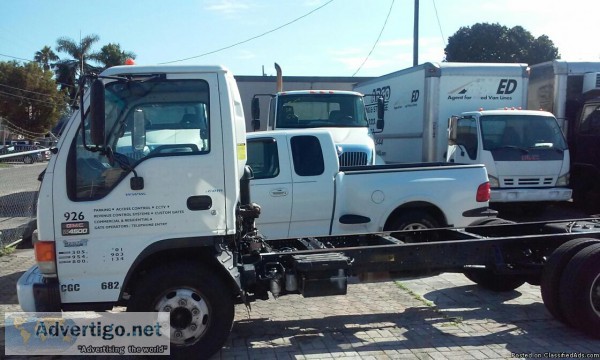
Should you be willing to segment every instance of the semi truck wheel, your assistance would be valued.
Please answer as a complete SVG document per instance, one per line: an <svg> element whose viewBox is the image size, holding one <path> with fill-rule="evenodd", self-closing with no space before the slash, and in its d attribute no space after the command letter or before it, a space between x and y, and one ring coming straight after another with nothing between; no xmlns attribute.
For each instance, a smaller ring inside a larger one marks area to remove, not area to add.
<svg viewBox="0 0 600 360"><path fill-rule="evenodd" d="M579 251L568 263L561 278L559 291L560 307L568 324L585 332L593 337L600 338L600 244L592 244Z"/></svg>
<svg viewBox="0 0 600 360"><path fill-rule="evenodd" d="M565 268L572 258L581 250L595 243L600 243L599 240L591 238L582 238L569 241L561 245L552 252L542 271L540 288L543 301L546 307L553 317L560 321L565 322L565 318L559 304L559 285Z"/></svg>
<svg viewBox="0 0 600 360"><path fill-rule="evenodd" d="M525 283L525 279L521 276L509 275L503 275L495 274L489 270L473 270L469 271L465 271L464 274L467 278L483 288L496 292L504 292L511 291L519 287Z"/></svg>
<svg viewBox="0 0 600 360"><path fill-rule="evenodd" d="M171 354L179 357L200 358L208 358L220 350L230 334L234 317L234 309L233 296L222 279L213 271L204 269L193 263L179 263L158 267L150 271L140 279L128 304L127 311L136 312L144 312L163 311L170 312L170 326Z"/></svg>

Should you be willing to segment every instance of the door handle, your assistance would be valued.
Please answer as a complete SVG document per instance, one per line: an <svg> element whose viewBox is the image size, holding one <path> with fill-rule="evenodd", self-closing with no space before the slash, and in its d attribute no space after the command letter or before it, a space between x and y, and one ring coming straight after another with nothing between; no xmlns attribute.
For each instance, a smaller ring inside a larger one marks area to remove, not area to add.
<svg viewBox="0 0 600 360"><path fill-rule="evenodd" d="M277 188L279 189L274 189L270 191L270 195L274 197L278 197L287 196L288 194L288 193L287 189L283 188Z"/></svg>

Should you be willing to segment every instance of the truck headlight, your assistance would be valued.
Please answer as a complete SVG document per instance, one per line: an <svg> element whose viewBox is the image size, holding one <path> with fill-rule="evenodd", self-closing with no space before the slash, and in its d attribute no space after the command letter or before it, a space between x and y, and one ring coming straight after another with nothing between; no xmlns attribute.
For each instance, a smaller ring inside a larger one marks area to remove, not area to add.
<svg viewBox="0 0 600 360"><path fill-rule="evenodd" d="M566 173L565 175L559 177L557 180L556 186L567 186L569 185L570 173Z"/></svg>
<svg viewBox="0 0 600 360"><path fill-rule="evenodd" d="M493 176L488 175L489 179L490 188L496 188L500 187L498 178L497 178Z"/></svg>

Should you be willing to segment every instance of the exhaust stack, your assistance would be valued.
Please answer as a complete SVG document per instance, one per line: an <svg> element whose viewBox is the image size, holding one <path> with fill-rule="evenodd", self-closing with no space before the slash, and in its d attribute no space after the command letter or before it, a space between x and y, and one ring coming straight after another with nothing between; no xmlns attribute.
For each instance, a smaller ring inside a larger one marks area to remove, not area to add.
<svg viewBox="0 0 600 360"><path fill-rule="evenodd" d="M283 90L283 86L282 71L280 66L276 63L274 63L274 64L276 71L277 77L276 88L276 92L282 92Z"/></svg>

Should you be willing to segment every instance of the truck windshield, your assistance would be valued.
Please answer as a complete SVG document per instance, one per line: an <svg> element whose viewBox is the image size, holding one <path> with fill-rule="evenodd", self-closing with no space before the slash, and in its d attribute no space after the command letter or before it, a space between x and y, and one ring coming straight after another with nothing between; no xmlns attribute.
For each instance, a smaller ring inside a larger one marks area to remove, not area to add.
<svg viewBox="0 0 600 360"><path fill-rule="evenodd" d="M549 116L525 115L487 115L480 118L483 149L490 151L503 151L518 150L522 152L527 152L533 150L544 150L544 149L561 152L566 149L566 143L563 135L555 119Z"/></svg>
<svg viewBox="0 0 600 360"><path fill-rule="evenodd" d="M305 128L328 127L367 127L368 124L362 97L357 95L347 94L289 94L281 95L277 104L277 116L275 128Z"/></svg>

